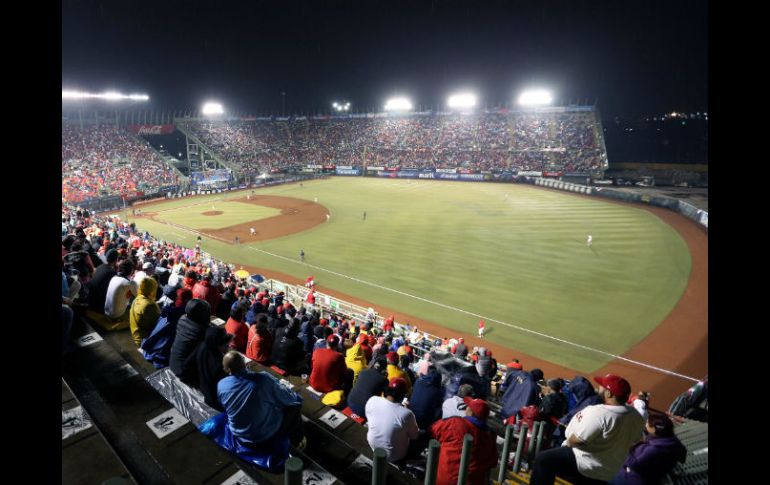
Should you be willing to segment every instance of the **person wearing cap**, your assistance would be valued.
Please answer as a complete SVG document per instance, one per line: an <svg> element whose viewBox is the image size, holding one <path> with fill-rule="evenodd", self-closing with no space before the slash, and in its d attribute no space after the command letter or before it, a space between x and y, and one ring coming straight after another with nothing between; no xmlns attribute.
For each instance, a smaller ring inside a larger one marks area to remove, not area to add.
<svg viewBox="0 0 770 485"><path fill-rule="evenodd" d="M204 341L199 344L195 352L195 357L198 373L198 387L203 395L206 404L220 411L225 411L217 396L217 386L220 380L226 377L222 364L222 360L233 338L232 334L228 333L224 328L211 326L206 329Z"/></svg>
<svg viewBox="0 0 770 485"><path fill-rule="evenodd" d="M327 338L327 345L330 347L316 350L312 353L312 370L309 377L310 386L317 391L326 393L336 390L343 390L346 386L346 380L348 369L343 355L336 351L339 340L338 335L332 335ZM352 384L352 374L350 380Z"/></svg>
<svg viewBox="0 0 770 485"><path fill-rule="evenodd" d="M411 394L412 385L407 372L399 366L400 359L397 353L393 351L386 353L386 359L388 363L387 368L387 375L389 382L396 378L402 378L406 382L407 388L407 395Z"/></svg>
<svg viewBox="0 0 770 485"><path fill-rule="evenodd" d="M88 308L94 312L103 313L108 289L111 280L117 273L118 252L114 249L110 249L105 255L106 264L102 264L97 267L91 279L88 284L89 293L88 294Z"/></svg>
<svg viewBox="0 0 770 485"><path fill-rule="evenodd" d="M562 379L550 379L546 382L540 384L543 396L542 401L538 409L539 415L538 420L544 421L544 427L543 436L545 440L543 448L549 448L552 441L553 435L559 421L568 411L568 401L566 396L561 392L563 385Z"/></svg>
<svg viewBox="0 0 770 485"><path fill-rule="evenodd" d="M629 399L627 403L635 408L646 421L648 416L648 408L650 396L650 393L646 391L639 391L636 395L632 395Z"/></svg>
<svg viewBox="0 0 770 485"><path fill-rule="evenodd" d="M277 379L267 372L254 372L247 369L242 355L230 349L223 357L222 366L227 376L217 383L217 397L227 415L227 424L237 442L249 448L263 447L287 435L291 444L301 449L306 445L301 416L302 397L281 385Z"/></svg>
<svg viewBox="0 0 770 485"><path fill-rule="evenodd" d="M646 485L659 484L666 475L673 470L677 463L684 463L687 455L687 450L674 433L674 425L670 418L664 414L658 413L650 413L647 418L645 428L648 435L640 441L632 446L629 453L618 474L610 483L610 485Z"/></svg>
<svg viewBox="0 0 770 485"><path fill-rule="evenodd" d="M139 285L143 279L153 274L154 274L154 265L148 261L143 263L140 270L135 272L133 280Z"/></svg>
<svg viewBox="0 0 770 485"><path fill-rule="evenodd" d="M591 382L584 377L577 375L569 382L568 391L575 403L572 408L567 414L560 418L560 425L557 431L557 444L560 444L565 439L564 430L574 416L581 410L588 406L603 403L603 397L598 395Z"/></svg>
<svg viewBox="0 0 770 485"><path fill-rule="evenodd" d="M521 408L532 405L539 406L541 401L540 396L540 387L537 382L543 379L543 372L536 368L529 372L523 370L516 370L509 367L506 376L505 380L501 387L503 394L501 401L501 417L505 420L513 416L517 416Z"/></svg>
<svg viewBox="0 0 770 485"><path fill-rule="evenodd" d="M409 409L401 404L407 393L408 387L405 379L398 377L390 380L385 392L385 397L375 396L370 397L365 406L365 416L368 422L367 440L372 450L380 448L385 450L388 461L394 463L406 458L409 447L410 440L416 440L419 436L419 430L414 413Z"/></svg>
<svg viewBox="0 0 770 485"><path fill-rule="evenodd" d="M472 436L470 459L468 463L466 484L473 485L484 485L489 483L489 473L497 465L498 457L495 434L488 428L487 421L490 410L486 401L465 396L464 400L467 406L464 417L455 416L435 422L431 428L431 434L441 444L435 485L455 485L458 481L464 437L467 433Z"/></svg>
<svg viewBox="0 0 770 485"><path fill-rule="evenodd" d="M141 345L142 340L148 337L152 332L157 322L161 312L159 306L155 301L156 292L158 284L156 280L152 277L146 277L139 282L138 295L132 303L129 314L129 325L131 332L132 338L137 346Z"/></svg>
<svg viewBox="0 0 770 485"><path fill-rule="evenodd" d="M632 445L641 438L644 425L644 421L637 411L626 403L631 391L629 382L617 375L608 374L603 377L598 376L593 379L600 385L598 393L604 400L603 404L586 407L575 415L565 431L567 438L563 446L541 452L537 457L530 481L531 485L553 484L557 475L573 483L604 483L612 479L618 473Z"/></svg>
<svg viewBox="0 0 770 485"><path fill-rule="evenodd" d="M353 373L353 384L362 370L366 368L368 363L365 356L361 343L361 342L366 340L366 336L361 336L356 341L346 352L345 363L348 369L350 369Z"/></svg>
<svg viewBox="0 0 770 485"><path fill-rule="evenodd" d="M192 299L185 305L185 314L178 320L174 341L171 348L169 366L173 373L188 385L197 386L198 373L195 360L193 355L199 343L205 340L205 331L210 325L210 306L205 300L197 299Z"/></svg>
<svg viewBox="0 0 770 485"><path fill-rule="evenodd" d="M354 383L347 399L347 404L354 413L362 417L365 417L365 407L368 400L373 396L378 396L383 394L388 385L387 374L387 362L384 358L373 362L371 366L361 371Z"/></svg>
<svg viewBox="0 0 770 485"><path fill-rule="evenodd" d="M456 357L461 359L465 359L468 354L468 349L464 342L464 338L460 337L457 344L452 348L450 352Z"/></svg>

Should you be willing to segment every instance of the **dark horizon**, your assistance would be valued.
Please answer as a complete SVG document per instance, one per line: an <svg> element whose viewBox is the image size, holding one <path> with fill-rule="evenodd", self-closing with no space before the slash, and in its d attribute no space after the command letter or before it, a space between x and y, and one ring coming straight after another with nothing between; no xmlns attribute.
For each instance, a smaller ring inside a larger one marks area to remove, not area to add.
<svg viewBox="0 0 770 485"><path fill-rule="evenodd" d="M230 111L277 114L330 112L332 101L351 101L353 111L379 110L387 97L401 92L418 106L443 106L448 93L467 87L478 92L480 107L512 104L520 89L541 85L553 90L556 101L596 101L604 117L631 117L677 111L708 111L707 58L707 6L702 2L648 2L642 5L620 5L615 2L550 2L546 5L531 2L491 1L474 3L459 1L342 1L226 2L206 4L199 2L133 2L124 4L90 0L62 2L62 88L147 93L152 100L136 108L152 110L196 110L205 99L217 99Z"/></svg>

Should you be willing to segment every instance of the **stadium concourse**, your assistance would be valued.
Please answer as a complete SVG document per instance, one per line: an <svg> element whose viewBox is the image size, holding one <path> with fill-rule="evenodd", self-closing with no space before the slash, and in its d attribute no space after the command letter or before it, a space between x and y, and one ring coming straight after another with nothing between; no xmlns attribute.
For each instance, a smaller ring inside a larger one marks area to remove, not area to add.
<svg viewBox="0 0 770 485"><path fill-rule="evenodd" d="M689 422L675 427L690 449L686 456L666 414L647 407L647 395L634 391L618 376L547 376L524 361L496 362L490 351L464 343L464 339L439 339L370 312L363 316L331 312L317 304L312 290L304 300L289 301L286 293L238 276L233 266L200 250L156 239L117 218L99 216L69 205L62 206L62 350L64 362L63 405L63 447L78 446L70 431L65 445L65 398L83 400L77 418L67 414L68 429L75 422L93 423L117 454L125 470L110 460L109 473L147 483L163 481L233 483L236 475L245 473L260 483L282 483L281 469L289 454L303 458L307 472L332 482L359 483L366 478L375 448L383 448L394 465L387 470L391 483L421 483L429 437L440 441L439 478L456 475L461 448L448 437L457 428L473 434L480 444L488 439L502 443L506 424L521 426L514 460L470 455L470 476L506 477L514 483L538 482L548 467L536 457L550 457L580 424L570 424L575 414L593 415L607 408L635 418L627 441L618 441L612 452L598 457L590 476L603 479L662 478L687 459L693 484L707 476L702 450L703 432ZM236 377L250 374L232 370L232 358L223 358L228 348L246 356L249 369L274 376L261 385L276 386L270 393L284 393L301 406L300 434L289 449L285 427L252 421L247 430L229 427L222 418L255 411L231 405L228 395ZM248 444L264 440L263 431L273 440L286 439L286 447ZM230 439L217 439L216 424ZM391 427L396 415L405 428ZM656 458L651 462L640 459L650 454ZM192 433L188 420L201 431ZM526 470L535 466L537 477ZM132 405L124 402L130 392Z"/></svg>

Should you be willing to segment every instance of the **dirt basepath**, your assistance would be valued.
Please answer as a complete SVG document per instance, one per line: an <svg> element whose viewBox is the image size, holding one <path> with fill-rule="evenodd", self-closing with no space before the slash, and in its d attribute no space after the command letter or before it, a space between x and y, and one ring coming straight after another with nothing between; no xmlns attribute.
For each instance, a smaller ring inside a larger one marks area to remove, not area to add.
<svg viewBox="0 0 770 485"><path fill-rule="evenodd" d="M608 200L606 202L646 209L676 229L686 242L690 251L692 263L688 286L680 300L668 316L650 334L624 354L625 358L653 365L699 379L708 374L708 235L697 223L666 209ZM218 230L202 229L202 233L213 235L224 241L233 241L237 235L242 243L271 239L306 230L326 221L327 208L302 199L272 196L251 196L251 200L240 198L234 201L277 208L282 211L281 215ZM559 376L570 379L581 373L552 363L524 352L494 343L494 328L488 329L487 339L479 339L475 333L463 333L445 328L436 323L366 301L319 284L319 291L364 307L374 307L380 315L395 315L397 321L415 324L421 330L443 337L464 337L468 343L489 348L499 363L503 364L514 357L520 359L526 369L541 368L547 378ZM694 382L617 359L594 373L599 376L611 372L624 376L632 385L634 391L647 390L651 392L651 407L665 410L676 396L691 386ZM233 262L252 272L293 284L303 284L304 280L269 269L255 267L245 263ZM250 236L252 226L258 233L254 236ZM154 217L155 213L145 213L145 217ZM564 347L565 353L573 350L568 347Z"/></svg>

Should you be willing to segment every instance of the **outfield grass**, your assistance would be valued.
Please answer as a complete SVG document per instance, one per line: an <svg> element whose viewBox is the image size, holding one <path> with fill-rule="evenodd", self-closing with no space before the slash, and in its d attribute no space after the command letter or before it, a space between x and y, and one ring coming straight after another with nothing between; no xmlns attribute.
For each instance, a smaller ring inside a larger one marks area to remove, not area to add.
<svg viewBox="0 0 770 485"><path fill-rule="evenodd" d="M260 189L259 194L281 195L312 200L316 198L331 211L331 220L308 231L265 242L233 246L204 238L202 248L227 261L270 268L302 278L312 273L319 284L453 328L475 334L478 318L336 275L327 270L484 316L505 323L488 322L488 336L496 341L582 372L591 372L608 361L609 357L519 331L504 324L519 326L619 355L643 338L672 310L687 285L691 262L686 244L676 231L647 210L521 185L352 178L341 178ZM187 245L194 245L194 236L182 230L142 219L138 225L155 235ZM143 209L155 211L223 198L223 194L201 198L172 201ZM186 210L162 213L164 218L186 226ZM310 269L296 260L300 249L304 249ZM260 218L255 211L232 224ZM252 248L293 259L289 261L259 252ZM587 234L593 235L593 247L586 246ZM190 214L201 213L201 206L188 209ZM216 201L217 210L226 203Z"/></svg>

